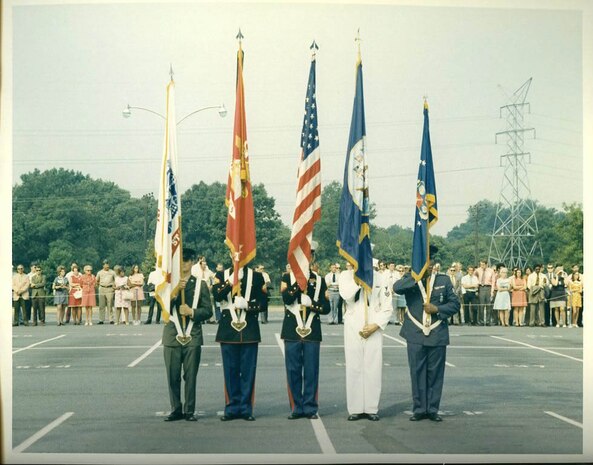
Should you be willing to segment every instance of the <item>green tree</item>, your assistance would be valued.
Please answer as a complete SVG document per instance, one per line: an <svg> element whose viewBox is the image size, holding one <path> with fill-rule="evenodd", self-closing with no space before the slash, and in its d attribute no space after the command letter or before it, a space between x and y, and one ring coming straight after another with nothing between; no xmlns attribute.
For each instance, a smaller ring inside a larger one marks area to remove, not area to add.
<svg viewBox="0 0 593 465"><path fill-rule="evenodd" d="M582 204L573 203L569 205L564 204L563 207L565 215L563 219L556 224L554 237L558 238L558 246L552 259L556 263L562 263L567 270L573 265L583 265L583 215Z"/></svg>
<svg viewBox="0 0 593 465"><path fill-rule="evenodd" d="M320 265L320 271L325 274L330 263L334 263L342 260L338 253L336 243L340 200L342 191L342 184L334 180L323 188L321 198L321 219L314 225L313 238L318 244L318 248L316 251L316 257Z"/></svg>
<svg viewBox="0 0 593 465"><path fill-rule="evenodd" d="M21 176L21 183L13 187L13 260L26 263L33 261L44 261L51 257L52 268L57 258L65 259L65 252L71 253L69 261L78 261L79 265L89 263L96 270L103 258L113 258L113 252L119 244L126 243L127 259L139 261L145 248L141 238L142 211L139 199L132 199L129 193L110 182L95 180L79 172L59 168L41 172L37 170Z"/></svg>

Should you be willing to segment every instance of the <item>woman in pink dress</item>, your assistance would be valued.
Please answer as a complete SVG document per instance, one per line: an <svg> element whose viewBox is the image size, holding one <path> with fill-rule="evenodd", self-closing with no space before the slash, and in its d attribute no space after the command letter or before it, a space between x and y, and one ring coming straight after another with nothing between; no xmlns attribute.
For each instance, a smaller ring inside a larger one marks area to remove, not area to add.
<svg viewBox="0 0 593 465"><path fill-rule="evenodd" d="M81 308L82 304L82 297L76 298L75 295L77 292L82 290L82 285L81 280L83 275L79 273L78 265L72 265L72 273L69 279L69 296L68 307L70 307L72 311L72 317L74 325L81 325L82 312Z"/></svg>
<svg viewBox="0 0 593 465"><path fill-rule="evenodd" d="M138 265L132 265L131 273L128 279L128 286L132 292L131 307L132 311L133 325L141 325L141 306L144 299L144 294L143 290L144 282L144 277L140 270Z"/></svg>
<svg viewBox="0 0 593 465"><path fill-rule="evenodd" d="M515 269L511 282L512 294L511 302L513 309L513 318L515 326L522 326L524 316L524 312L527 304L526 286L527 282L525 278L523 278L521 269Z"/></svg>
<svg viewBox="0 0 593 465"><path fill-rule="evenodd" d="M95 294L96 290L96 277L92 273L92 267L89 265L84 265L84 273L81 278L82 292L82 306L84 306L86 311L85 320L85 326L89 326L93 325L92 320L92 311L94 306L96 306L96 298Z"/></svg>

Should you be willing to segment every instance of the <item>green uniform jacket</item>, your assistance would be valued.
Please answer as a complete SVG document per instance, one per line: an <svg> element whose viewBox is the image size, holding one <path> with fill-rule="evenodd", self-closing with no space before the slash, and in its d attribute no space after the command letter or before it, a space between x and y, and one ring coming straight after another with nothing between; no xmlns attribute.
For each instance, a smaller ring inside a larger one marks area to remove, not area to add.
<svg viewBox="0 0 593 465"><path fill-rule="evenodd" d="M311 333L303 338L296 332L297 324L297 320L294 314L286 308L281 333L281 338L285 340L294 341L310 341L321 342L322 336L320 318L319 314L329 314L331 308L329 302L326 297L327 286L324 278L320 276L320 283L321 289L319 293L319 298L316 302L314 298L316 291L317 274L311 271L310 274L307 287L307 295L311 298L313 305L307 309L307 315L312 311L314 315L311 325ZM295 301L299 301L302 292L296 282L292 286L290 282L290 274L287 273L282 276L282 282L286 283L287 287L282 293L283 301L285 305L292 305ZM301 310L301 317L303 316Z"/></svg>
<svg viewBox="0 0 593 465"><path fill-rule="evenodd" d="M233 343L246 343L261 342L261 337L258 319L258 313L262 310L260 304L265 294L263 290L265 284L263 276L260 272L253 271L252 287L245 321L248 325L240 331L236 331L231 325L232 319L229 309L224 309L228 302L232 285L229 281L224 279L224 271L218 271L216 275L214 284L212 288L215 301L221 303L221 318L219 322L216 337L216 342ZM245 267L241 283L241 295L246 296L247 277L248 273Z"/></svg>
<svg viewBox="0 0 593 465"><path fill-rule="evenodd" d="M202 322L207 320L213 315L211 303L210 292L206 283L201 280L199 289L200 294L197 306L197 308L193 308L194 312L193 319L194 323L190 333L192 337L191 341L186 346L199 346L203 345ZM182 345L177 341L176 337L178 334L174 323L170 320L165 326L163 330L162 342L163 346L172 347L181 347ZM185 301L187 305L192 306L196 287L196 278L192 275L189 279L185 289ZM181 291L176 298L171 301L171 312L176 314L181 303ZM189 324L189 318L186 316L186 323ZM181 316L179 319L181 325Z"/></svg>

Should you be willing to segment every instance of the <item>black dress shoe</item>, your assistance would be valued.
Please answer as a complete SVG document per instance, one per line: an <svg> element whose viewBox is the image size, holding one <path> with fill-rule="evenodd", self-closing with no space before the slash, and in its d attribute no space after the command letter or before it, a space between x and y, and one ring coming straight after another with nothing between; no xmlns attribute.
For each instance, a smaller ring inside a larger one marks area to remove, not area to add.
<svg viewBox="0 0 593 465"><path fill-rule="evenodd" d="M222 421L230 421L235 419L239 417L237 417L232 415L224 415L219 419Z"/></svg>
<svg viewBox="0 0 593 465"><path fill-rule="evenodd" d="M317 419L319 418L317 414L309 414L311 415L307 415L305 416L309 419Z"/></svg>
<svg viewBox="0 0 593 465"><path fill-rule="evenodd" d="M424 419L427 418L426 414L419 413L415 413L410 417L410 421L419 421Z"/></svg>
<svg viewBox="0 0 593 465"><path fill-rule="evenodd" d="M365 417L365 414L351 414L348 418L347 420L350 421L357 421Z"/></svg>
<svg viewBox="0 0 593 465"><path fill-rule="evenodd" d="M373 421L379 421L380 417L379 418L378 414L370 414L367 416L368 420Z"/></svg>
<svg viewBox="0 0 593 465"><path fill-rule="evenodd" d="M185 419L186 421L190 421L194 422L198 420L197 416L193 413L189 414L187 414L185 415Z"/></svg>
<svg viewBox="0 0 593 465"><path fill-rule="evenodd" d="M254 417L251 415L244 415L242 418L247 421L255 421L255 417Z"/></svg>
<svg viewBox="0 0 593 465"><path fill-rule="evenodd" d="M164 418L164 421L170 422L171 421L176 421L180 420L184 418L184 415L180 412L176 412L174 411Z"/></svg>
<svg viewBox="0 0 593 465"><path fill-rule="evenodd" d="M98 323L99 325L103 325L105 323L103 321L99 321Z"/></svg>
<svg viewBox="0 0 593 465"><path fill-rule="evenodd" d="M301 414L296 413L292 413L287 417L289 420L293 420L298 419L303 417L303 415Z"/></svg>
<svg viewBox="0 0 593 465"><path fill-rule="evenodd" d="M431 413L427 415L429 416L428 417L431 421L440 422L442 421L442 417L437 414L439 413Z"/></svg>

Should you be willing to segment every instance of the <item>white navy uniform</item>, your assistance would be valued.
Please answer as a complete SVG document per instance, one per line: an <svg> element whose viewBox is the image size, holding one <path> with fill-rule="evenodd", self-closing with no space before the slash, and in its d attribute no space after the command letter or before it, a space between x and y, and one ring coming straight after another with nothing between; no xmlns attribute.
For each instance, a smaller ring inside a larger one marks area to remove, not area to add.
<svg viewBox="0 0 593 465"><path fill-rule="evenodd" d="M393 311L391 294L386 276L374 271L373 286L368 307L368 324L376 323L380 328L365 340L359 333L365 325L365 315L364 292L354 280L354 272L349 269L339 274L339 289L340 295L344 301L344 342L346 369L347 408L350 415L355 414L377 414L381 391L382 369L382 332L388 323Z"/></svg>

